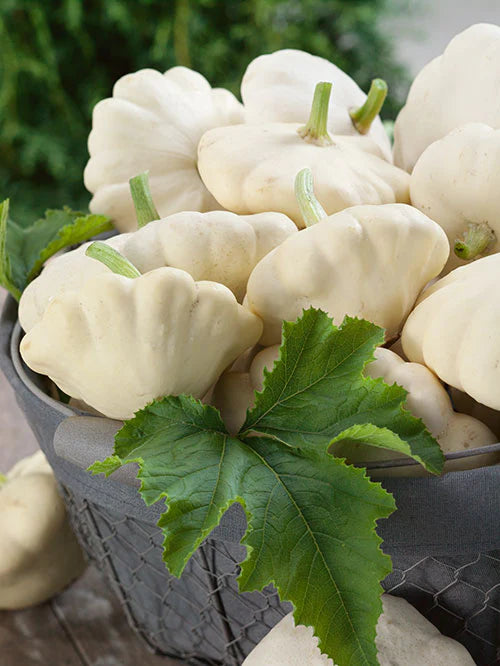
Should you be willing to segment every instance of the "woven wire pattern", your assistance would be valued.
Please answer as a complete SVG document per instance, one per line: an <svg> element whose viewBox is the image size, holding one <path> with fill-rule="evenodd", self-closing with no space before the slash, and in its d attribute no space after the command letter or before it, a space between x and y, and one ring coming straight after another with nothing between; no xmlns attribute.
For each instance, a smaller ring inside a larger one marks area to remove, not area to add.
<svg viewBox="0 0 500 666"><path fill-rule="evenodd" d="M189 562L181 578L177 579L168 573L162 560L162 535L157 527L123 515L117 515L99 505L78 497L67 488L62 488L72 524L88 556L107 576L123 606L131 625L153 651L199 666L241 666L246 655L291 608L289 603L281 603L275 589L271 585L262 592L239 594L237 587L238 564L246 553L241 545L212 538L206 540ZM393 558L394 571L384 582L385 591L405 598L437 626L440 631L465 645L478 666L500 666L500 551L458 557L427 557L416 560Z"/></svg>
<svg viewBox="0 0 500 666"><path fill-rule="evenodd" d="M460 642L468 649L478 666L500 666L500 549L491 552L449 557L428 556L412 562L401 558L397 561L393 558L394 570L383 584L387 592L407 599L444 634Z"/></svg>

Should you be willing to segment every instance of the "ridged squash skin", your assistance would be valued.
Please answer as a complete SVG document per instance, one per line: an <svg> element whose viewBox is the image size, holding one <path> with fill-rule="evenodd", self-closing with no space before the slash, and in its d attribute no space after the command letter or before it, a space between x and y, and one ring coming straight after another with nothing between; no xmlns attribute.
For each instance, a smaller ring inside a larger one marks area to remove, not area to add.
<svg viewBox="0 0 500 666"><path fill-rule="evenodd" d="M192 210L203 212L221 208L202 183L197 170L197 146L202 134L210 128L243 122L243 107L229 91L222 89L213 89L202 75L185 67L178 66L167 70L164 74L152 69L144 69L124 76L115 83L112 97L101 101L94 107L92 128L88 141L90 158L84 173L85 186L93 195L90 205L90 211L108 215L121 232L136 229L136 218L128 183L129 179L144 171L149 171L150 186L156 206L162 217L181 211Z"/></svg>
<svg viewBox="0 0 500 666"><path fill-rule="evenodd" d="M309 167L313 174L315 194L329 216L351 206L364 204L409 203L409 175L385 160L379 147L369 137L332 135L332 145L318 145L301 137L297 132L304 123L284 123L236 125L209 130L203 135L198 148L198 168L205 185L222 207L240 214L260 213L271 210L284 213L303 229L304 223L294 192L295 178L302 169Z"/></svg>
<svg viewBox="0 0 500 666"><path fill-rule="evenodd" d="M196 282L187 272L173 268L158 268L133 279L109 272L89 279L79 291L70 291L52 299L42 318L22 340L20 349L23 359L31 369L52 379L59 388L72 397L82 401L109 418L124 420L153 400L164 396L186 394L202 398L226 368L242 353L257 342L262 332L262 321L236 302L233 294L222 284L204 281Z"/></svg>
<svg viewBox="0 0 500 666"><path fill-rule="evenodd" d="M224 372L214 387L211 397L210 403L218 409L230 434L237 434L245 421L247 410L254 406L255 391L261 391L263 387L264 369L271 370L279 355L279 345L274 345L260 350L252 359L248 367L240 368L236 362L237 369L232 368Z"/></svg>
<svg viewBox="0 0 500 666"><path fill-rule="evenodd" d="M493 409L500 410L500 306L498 299L498 286L500 282L500 253L476 260L468 265L457 268L425 290L406 322L402 332L402 342L405 355L411 360L426 365L444 382L469 395L476 401Z"/></svg>
<svg viewBox="0 0 500 666"><path fill-rule="evenodd" d="M410 194L412 204L439 224L444 229L452 248L456 239L461 239L470 224L485 225L494 232L496 238L487 248L488 253L498 252L500 248L500 129L495 130L481 123L471 123L455 129L443 138L429 145L419 158L412 173L410 183ZM443 274L467 263L452 251Z"/></svg>
<svg viewBox="0 0 500 666"><path fill-rule="evenodd" d="M305 123L308 117L315 86L319 82L332 82L332 102L329 109L328 128L331 133L346 136L360 136L352 121L348 111L361 107L366 100L366 95L351 77L333 63L323 58L295 49L283 49L273 53L259 56L250 63L242 79L241 94L245 109L245 122L253 124L282 122L287 123ZM378 145L385 159L392 162L392 153L389 138L378 115L365 136Z"/></svg>
<svg viewBox="0 0 500 666"><path fill-rule="evenodd" d="M427 283L441 272L448 258L449 245L445 234L441 227L415 208L400 203L376 206L358 206L329 217L289 238L263 258L255 267L249 279L245 305L264 320L264 332L261 343L267 346L280 341L282 321L294 321L310 306L322 309L331 315L335 324L340 324L346 315L367 319L385 328L388 340L398 335L418 296Z"/></svg>
<svg viewBox="0 0 500 666"><path fill-rule="evenodd" d="M248 278L255 265L271 250L297 231L293 222L283 214L272 212L246 216L239 216L226 211L213 211L208 213L182 212L151 222L135 232L112 237L105 242L134 264L141 273L167 266L187 271L195 280L206 280L221 283L228 287L240 302L245 294ZM37 278L27 286L21 297L19 312L20 323L25 331L29 331L41 318L50 301L68 291L79 290L90 277L109 273L109 268L86 255L87 244L52 259Z"/></svg>
<svg viewBox="0 0 500 666"><path fill-rule="evenodd" d="M83 572L86 565L83 554L70 525L53 473L43 453L38 452L18 462L7 474L5 479L0 485L0 529L2 535L0 553L0 610L16 610L42 603L58 593Z"/></svg>
<svg viewBox="0 0 500 666"><path fill-rule="evenodd" d="M420 156L428 146L454 129L470 122L480 122L496 129L500 128L500 100L498 94L500 86L500 26L486 23L473 25L457 35L450 41L443 54L435 58L422 69L413 82L405 105L398 115L394 129L394 163L410 173Z"/></svg>

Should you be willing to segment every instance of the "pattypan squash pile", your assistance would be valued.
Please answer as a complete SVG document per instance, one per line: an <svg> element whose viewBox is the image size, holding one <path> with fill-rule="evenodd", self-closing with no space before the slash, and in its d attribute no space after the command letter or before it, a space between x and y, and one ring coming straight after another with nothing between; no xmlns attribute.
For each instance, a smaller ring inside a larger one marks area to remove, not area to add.
<svg viewBox="0 0 500 666"><path fill-rule="evenodd" d="M179 66L162 73L147 69L120 78L110 97L95 106L84 182L93 195L90 214L51 211L26 231L8 217L8 201L0 209L0 283L20 298L21 354L28 367L49 377L61 391L89 411L127 422L117 435L114 456L93 465L92 472L109 474L129 461L139 463L145 502L168 501L160 524L165 536L165 562L174 575L180 575L192 554L233 502L244 504L249 524L239 589L253 591L273 581L283 598L295 603L295 623L313 625L323 653L339 664L393 664L393 649L407 655L399 664L472 663L462 649L440 636L404 603L386 596L376 646L375 626L382 609L380 581L391 569L375 532L376 521L394 511L393 499L364 473L367 464L373 477L436 474L500 463L499 452L487 448L498 440L500 401L500 175L500 26L475 25L454 38L444 52L420 72L396 121L394 151L379 116L388 89L383 80L375 78L367 96L334 63L291 48L258 57L248 67L241 84L242 105L230 92L213 88L200 74ZM297 630L287 617L265 640L291 649ZM109 228L109 219L119 234L92 242L92 236ZM327 602L339 628L333 631L321 610ZM342 520L332 522L326 509L334 504ZM280 647L266 663L284 663ZM385 643L388 628L404 637ZM313 592L303 582L316 580ZM251 655L247 665L263 662Z"/></svg>

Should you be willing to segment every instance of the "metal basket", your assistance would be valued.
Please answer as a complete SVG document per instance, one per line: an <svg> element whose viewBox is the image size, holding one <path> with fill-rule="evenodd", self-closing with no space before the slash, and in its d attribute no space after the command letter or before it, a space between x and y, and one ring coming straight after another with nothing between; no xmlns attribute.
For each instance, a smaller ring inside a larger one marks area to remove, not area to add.
<svg viewBox="0 0 500 666"><path fill-rule="evenodd" d="M17 352L20 336L15 303L9 298L0 319L0 365L16 393L17 399L58 478L75 530L88 556L104 571L122 603L131 625L154 651L195 664L239 666L256 643L292 608L281 602L272 586L261 592L239 594L237 587L238 564L245 555L240 541L246 527L244 511L237 504L227 511L220 524L194 555L180 580L169 575L162 561L162 538L156 523L164 507L158 504L147 508L139 497L133 466L127 466L107 480L91 476L85 470L90 463L110 453L118 423L107 419L87 416L47 397L42 379L24 367ZM385 590L408 599L444 633L466 645L478 666L500 666L500 466L451 473L441 478L391 479L383 484L394 495L399 509L377 529L384 540L384 549L392 556L394 570L384 583Z"/></svg>

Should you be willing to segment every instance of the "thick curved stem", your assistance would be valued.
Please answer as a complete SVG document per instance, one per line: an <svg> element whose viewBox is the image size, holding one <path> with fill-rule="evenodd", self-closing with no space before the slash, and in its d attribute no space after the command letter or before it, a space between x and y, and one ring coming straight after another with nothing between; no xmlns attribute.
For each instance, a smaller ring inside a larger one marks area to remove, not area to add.
<svg viewBox="0 0 500 666"><path fill-rule="evenodd" d="M473 223L468 226L461 239L456 240L454 246L455 255L460 258L466 260L471 260L485 253L496 240L496 236L494 232L487 223L479 224Z"/></svg>
<svg viewBox="0 0 500 666"><path fill-rule="evenodd" d="M309 227L327 217L327 215L314 193L312 171L308 168L303 168L297 175L295 181L295 195L306 227Z"/></svg>
<svg viewBox="0 0 500 666"><path fill-rule="evenodd" d="M0 487L6 483L7 479L8 478L4 475L0 473Z"/></svg>
<svg viewBox="0 0 500 666"><path fill-rule="evenodd" d="M141 274L134 265L117 251L105 243L99 241L95 241L86 249L86 255L91 258L99 261L108 267L113 273L130 278L138 278Z"/></svg>
<svg viewBox="0 0 500 666"><path fill-rule="evenodd" d="M387 83L381 79L373 79L366 101L362 106L349 112L352 121L359 133L364 134L368 133L373 122L381 110L386 98L388 91Z"/></svg>
<svg viewBox="0 0 500 666"><path fill-rule="evenodd" d="M329 103L332 85L330 82L321 82L316 85L314 95L310 116L306 125L297 130L300 136L307 141L323 146L332 145L333 141L327 130Z"/></svg>
<svg viewBox="0 0 500 666"><path fill-rule="evenodd" d="M130 189L136 212L138 229L153 221L161 218L154 204L149 185L149 179L148 172L146 171L130 179L129 182Z"/></svg>

